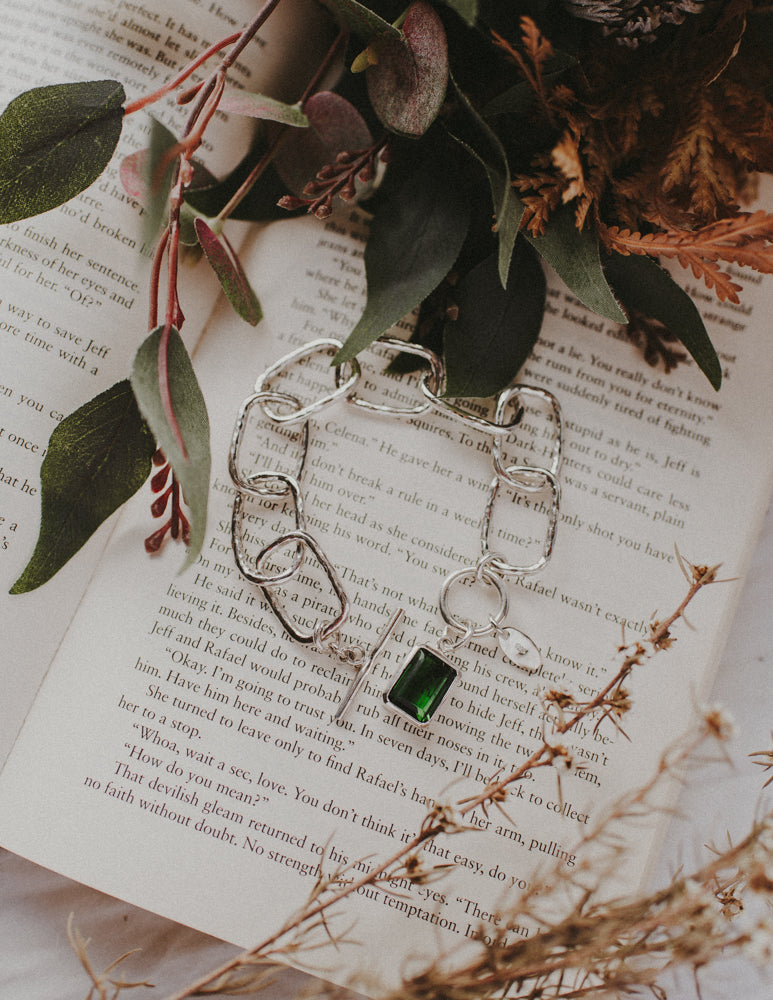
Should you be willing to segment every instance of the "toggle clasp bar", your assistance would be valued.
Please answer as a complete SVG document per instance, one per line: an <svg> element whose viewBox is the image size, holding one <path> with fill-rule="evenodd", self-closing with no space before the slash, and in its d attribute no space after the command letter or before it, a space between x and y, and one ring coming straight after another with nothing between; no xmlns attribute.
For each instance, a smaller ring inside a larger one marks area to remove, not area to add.
<svg viewBox="0 0 773 1000"><path fill-rule="evenodd" d="M378 656L395 628L403 617L404 612L401 607L393 615L387 624L378 641L360 667L350 684L344 697L340 703L334 716L334 721L339 721L343 716L364 684L366 679L373 667Z"/></svg>

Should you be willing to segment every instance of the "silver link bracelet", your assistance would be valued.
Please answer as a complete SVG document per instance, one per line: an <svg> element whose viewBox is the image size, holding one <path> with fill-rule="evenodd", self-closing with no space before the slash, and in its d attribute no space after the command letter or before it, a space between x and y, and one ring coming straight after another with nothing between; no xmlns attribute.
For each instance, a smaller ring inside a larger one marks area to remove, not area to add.
<svg viewBox="0 0 773 1000"><path fill-rule="evenodd" d="M558 478L562 452L562 418L557 398L542 388L517 384L502 390L496 397L493 420L473 413L440 395L445 371L439 356L423 346L384 336L375 343L389 351L417 356L427 366L419 381L422 396L414 405L402 406L372 402L357 393L362 371L358 359L333 369L333 387L320 386L320 395L307 403L273 385L316 353L335 353L344 345L334 338L320 338L297 348L266 369L256 380L255 391L243 402L236 420L229 453L229 472L236 488L232 517L232 543L236 564L245 579L260 587L279 622L292 639L357 670L333 718L338 721L351 706L404 612L397 609L370 651L344 640L340 632L352 609L342 579L316 538L308 531L301 481L308 451L309 419L342 402L375 414L410 418L432 407L477 432L489 436L494 472L481 519L481 552L476 562L448 574L439 591L438 608L446 629L435 648L427 645L412 646L400 670L383 695L387 704L418 726L429 724L458 673L448 656L474 639L494 635L504 657L529 673L540 668L541 656L535 643L517 628L502 625L508 610L507 580L541 571L552 556L559 514L560 492ZM539 557L530 563L512 563L490 548L492 520L497 498L504 489L525 495L550 490L547 528ZM268 459L261 455L256 468L247 468L242 454L248 421L253 410L285 434L301 421L298 468L294 476L260 464ZM509 463L504 453L530 403L547 407L554 432L548 466ZM324 605L327 616L310 624L295 622L285 607L281 589L299 580L313 559L329 582L332 607ZM292 502L294 526L262 546L255 557L248 556L245 523L249 503ZM479 623L451 610L450 594L459 585L494 590L499 605L495 612Z"/></svg>

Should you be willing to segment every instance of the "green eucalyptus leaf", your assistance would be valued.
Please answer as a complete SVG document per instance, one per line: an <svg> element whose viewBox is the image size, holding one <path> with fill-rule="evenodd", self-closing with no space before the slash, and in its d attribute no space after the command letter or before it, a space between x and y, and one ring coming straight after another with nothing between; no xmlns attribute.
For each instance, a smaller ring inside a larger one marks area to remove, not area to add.
<svg viewBox="0 0 773 1000"><path fill-rule="evenodd" d="M468 25L473 26L477 21L479 9L478 0L446 0L446 4L460 16Z"/></svg>
<svg viewBox="0 0 773 1000"><path fill-rule="evenodd" d="M143 342L134 359L131 382L139 407L157 442L171 464L182 489L190 514L191 531L189 547L183 569L195 562L205 536L210 470L209 423L205 403L187 351L177 330L172 327L169 332L166 364L169 394L175 427L171 421L163 400L158 350L164 339L164 326L158 326Z"/></svg>
<svg viewBox="0 0 773 1000"><path fill-rule="evenodd" d="M225 91L218 104L218 109L222 111L263 120L270 120L289 126L299 128L306 128L309 124L306 116L298 104L288 104L258 93L235 89L230 89Z"/></svg>
<svg viewBox="0 0 773 1000"><path fill-rule="evenodd" d="M190 205L184 201L181 206L179 215L180 237L181 244L187 247L200 247L195 228L196 221L203 217ZM205 220L210 227L216 222L210 218Z"/></svg>
<svg viewBox="0 0 773 1000"><path fill-rule="evenodd" d="M123 122L125 93L120 83L104 80L93 82L62 84L31 89L12 100L0 117L0 223L9 223L45 212L67 202L96 180L110 161L119 139Z"/></svg>
<svg viewBox="0 0 773 1000"><path fill-rule="evenodd" d="M637 255L626 256L614 253L605 258L604 267L607 277L624 305L658 321L680 340L714 388L719 391L722 379L721 363L707 332L698 308L689 295L671 276L667 271L651 258Z"/></svg>
<svg viewBox="0 0 773 1000"><path fill-rule="evenodd" d="M443 280L455 263L469 226L470 212L469 202L455 184L453 171L443 170L440 162L433 164L426 161L385 199L374 218L364 253L367 287L367 302L362 316L335 359L336 365L352 358L420 304Z"/></svg>
<svg viewBox="0 0 773 1000"><path fill-rule="evenodd" d="M141 416L129 380L123 380L85 404L64 419L53 432L41 469L41 524L38 540L29 563L11 589L12 594L24 593L39 587L56 574L113 512L130 498L148 478L156 443Z"/></svg>
<svg viewBox="0 0 773 1000"><path fill-rule="evenodd" d="M383 34L399 36L399 31L369 8L353 0L322 0L325 6L334 13L338 20L360 38L368 41Z"/></svg>
<svg viewBox="0 0 773 1000"><path fill-rule="evenodd" d="M512 381L528 357L539 335L544 313L546 293L546 279L536 254L524 240L517 240L506 288L502 287L499 277L497 257L494 253L472 269L456 286L454 295L458 310L458 318L447 322L444 331L444 358L446 369L445 395L449 397L487 397L495 394Z"/></svg>
<svg viewBox="0 0 773 1000"><path fill-rule="evenodd" d="M258 324L262 318L261 306L236 254L224 235L219 238L203 218L197 217L193 224L198 241L207 259L214 271L228 300L240 317L253 326Z"/></svg>
<svg viewBox="0 0 773 1000"><path fill-rule="evenodd" d="M525 232L526 237L542 257L555 271L580 302L595 313L616 323L625 323L627 318L616 299L602 268L597 234L590 228L581 231L576 227L573 209L567 204L551 214L544 236L535 237Z"/></svg>
<svg viewBox="0 0 773 1000"><path fill-rule="evenodd" d="M459 144L483 166L488 178L496 221L499 252L498 257L498 268L501 285L505 287L508 277L512 255L524 210L523 204L513 192L507 155L496 133L490 128L458 86L453 82L458 112L447 124L448 131Z"/></svg>
<svg viewBox="0 0 773 1000"><path fill-rule="evenodd" d="M374 111L384 126L395 133L413 138L421 137L435 120L444 100L449 76L448 49L445 30L439 16L426 0L417 0L409 8L402 26L402 35L380 37L377 48L377 62L367 69L368 94Z"/></svg>

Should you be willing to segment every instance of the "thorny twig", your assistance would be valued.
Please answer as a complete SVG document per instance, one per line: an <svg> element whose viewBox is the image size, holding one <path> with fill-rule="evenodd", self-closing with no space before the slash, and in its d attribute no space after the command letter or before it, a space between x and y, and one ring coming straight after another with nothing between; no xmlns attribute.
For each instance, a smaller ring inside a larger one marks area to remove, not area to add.
<svg viewBox="0 0 773 1000"><path fill-rule="evenodd" d="M470 828L465 819L474 809L492 804L500 808L510 786L538 768L550 766L564 754L545 736L541 745L511 773L491 781L477 794L454 805L438 804L428 813L415 836L387 858L378 862L364 874L342 885L340 876L320 879L306 906L260 943L235 956L220 966L169 996L165 1000L185 1000L211 988L215 982L226 983L231 974L271 959L282 952L282 942L290 940L293 948L297 948L297 935L320 922L331 909L362 888L394 877L426 878L429 873L415 865L422 845L444 833L454 833ZM611 680L589 701L581 703L569 698L553 719L553 735L561 736L569 732L591 716L613 717L618 711L623 681L648 657L668 648L672 642L671 630L702 588L716 581L718 566L692 566L680 558L680 562L689 579L688 591L677 608L666 618L651 623L650 633L646 640L619 648L624 660ZM489 995L484 983L478 983L474 994L454 989L454 996L467 997ZM547 975L554 969L548 962L541 971L536 967L524 970L524 976ZM619 912L610 916L611 926L621 929ZM566 992L555 996L582 996L582 992ZM586 954L581 950L576 954L582 958ZM521 979L520 966L516 978Z"/></svg>
<svg viewBox="0 0 773 1000"><path fill-rule="evenodd" d="M85 1000L115 1000L123 990L145 987L152 988L153 984L147 981L130 981L114 978L111 974L118 966L139 949L133 949L121 955L107 966L103 972L97 972L88 956L87 950L91 940L84 938L75 926L72 913L67 922L67 934L71 946L92 983L92 986Z"/></svg>

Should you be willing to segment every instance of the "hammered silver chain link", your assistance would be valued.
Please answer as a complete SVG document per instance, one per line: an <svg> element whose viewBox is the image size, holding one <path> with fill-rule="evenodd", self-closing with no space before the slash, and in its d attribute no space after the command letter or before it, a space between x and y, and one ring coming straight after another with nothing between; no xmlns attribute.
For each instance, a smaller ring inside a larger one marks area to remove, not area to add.
<svg viewBox="0 0 773 1000"><path fill-rule="evenodd" d="M345 700L347 704L365 677L365 666L375 654L343 640L340 631L352 608L340 575L315 537L307 531L303 492L300 485L308 449L310 419L333 406L347 404L367 412L394 417L413 417L431 408L449 415L469 429L490 436L493 473L481 519L481 550L477 561L448 575L441 586L438 607L447 629L441 643L450 651L480 636L505 634L501 624L508 610L507 579L537 572L545 567L553 552L560 505L559 473L562 448L561 408L553 395L542 388L516 384L501 391L495 400L493 420L479 415L442 396L445 374L441 358L423 346L384 336L377 342L383 348L417 357L427 366L419 381L421 395L413 406L398 406L372 401L359 395L362 370L358 359L331 369L333 385L312 401L304 404L294 394L272 389L270 384L315 354L334 354L344 345L333 337L314 340L280 358L258 377L254 392L243 402L236 421L229 453L229 473L236 489L232 518L232 545L237 566L246 579L260 587L283 628L294 639L361 671ZM512 563L490 548L492 517L498 496L505 491L525 495L547 490L550 495L546 530L539 557L530 563ZM309 560L316 560L329 582L338 610L328 621L318 622L313 629L302 629L288 614L276 589L292 582ZM293 475L260 464L245 470L241 453L249 417L254 408L286 437L296 428L299 454L297 472ZM527 404L536 401L549 409L553 435L548 466L509 464L504 449L514 437ZM245 505L250 497L292 503L294 525L267 543L251 558L247 553L244 520ZM494 593L497 610L478 624L452 612L450 595L458 584L482 587ZM398 618L398 611L381 637L379 649ZM285 555L280 569L276 558L285 549Z"/></svg>

